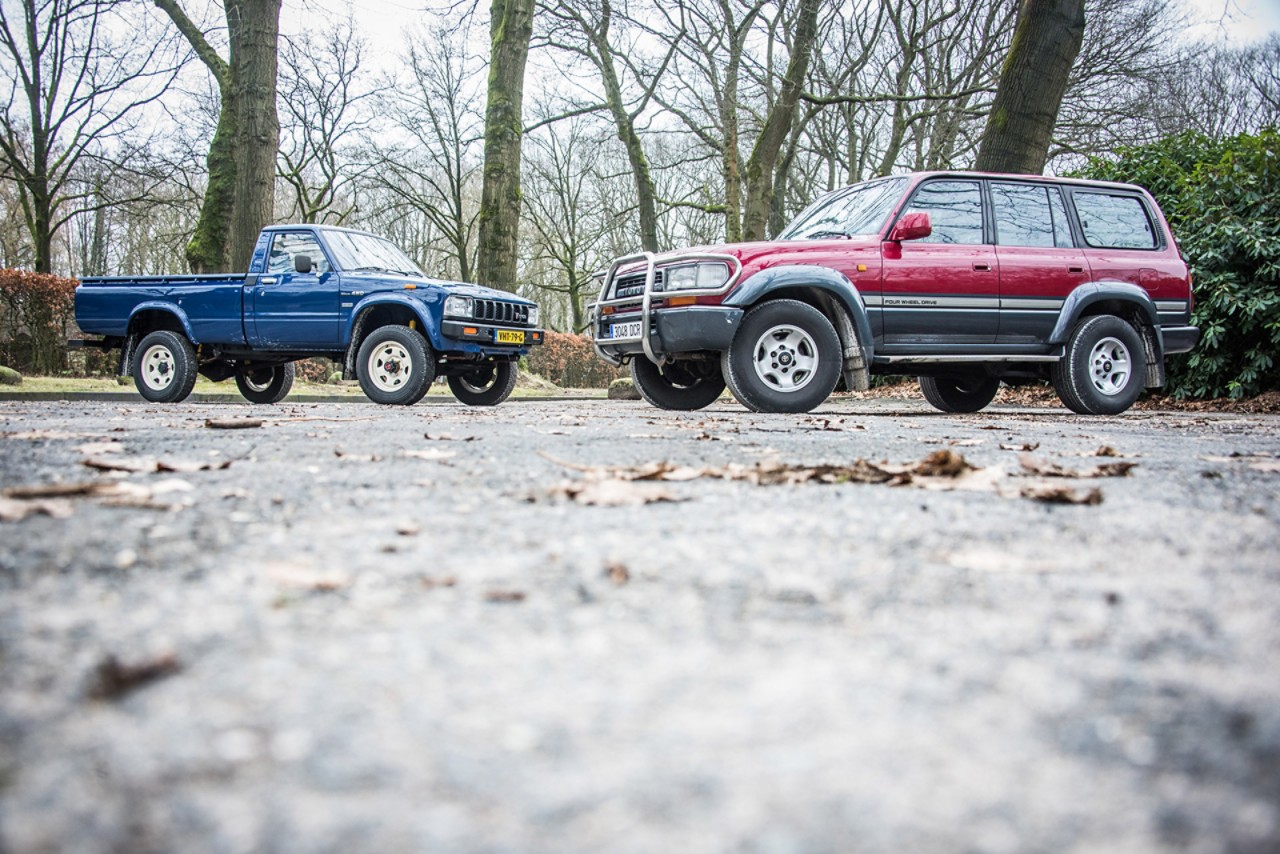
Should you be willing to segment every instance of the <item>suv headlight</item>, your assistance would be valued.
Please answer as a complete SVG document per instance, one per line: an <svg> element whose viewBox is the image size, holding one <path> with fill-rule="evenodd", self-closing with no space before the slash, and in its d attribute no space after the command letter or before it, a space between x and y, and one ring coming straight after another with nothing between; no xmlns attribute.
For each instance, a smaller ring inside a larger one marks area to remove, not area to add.
<svg viewBox="0 0 1280 854"><path fill-rule="evenodd" d="M473 301L471 297L456 295L452 295L445 298L443 309L443 314L448 317L455 317L470 318L473 314Z"/></svg>
<svg viewBox="0 0 1280 854"><path fill-rule="evenodd" d="M539 325L540 311L539 307L535 305L528 308L527 319L528 324L535 327Z"/></svg>
<svg viewBox="0 0 1280 854"><path fill-rule="evenodd" d="M730 273L728 265L720 262L700 262L664 268L664 291L691 289L704 289L713 290L721 287L728 281Z"/></svg>

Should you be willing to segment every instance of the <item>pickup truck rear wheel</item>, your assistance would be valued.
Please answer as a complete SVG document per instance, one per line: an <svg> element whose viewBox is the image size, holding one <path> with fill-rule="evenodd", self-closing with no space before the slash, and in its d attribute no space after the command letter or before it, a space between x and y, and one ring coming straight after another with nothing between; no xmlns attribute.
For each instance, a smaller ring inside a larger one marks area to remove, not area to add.
<svg viewBox="0 0 1280 854"><path fill-rule="evenodd" d="M1080 414L1118 414L1130 408L1143 389L1147 369L1145 350L1141 336L1131 324L1114 315L1099 315L1085 318L1078 324L1068 340L1063 358L1049 368L1051 381L1062 402L1071 410Z"/></svg>
<svg viewBox="0 0 1280 854"><path fill-rule="evenodd" d="M498 404L506 400L514 389L517 377L517 370L513 362L496 362L469 373L447 376L447 382L456 399L465 404L476 406L490 406Z"/></svg>
<svg viewBox="0 0 1280 854"><path fill-rule="evenodd" d="M939 377L919 376L918 381L924 396L929 403L940 411L950 413L970 413L977 412L989 405L996 395L999 385L999 379L982 376L966 377Z"/></svg>
<svg viewBox="0 0 1280 854"><path fill-rule="evenodd" d="M718 399L725 388L725 382L720 366L713 361L699 361L671 362L661 368L646 358L638 356L631 361L630 370L635 387L646 401L656 407L669 410L696 410L706 407Z"/></svg>
<svg viewBox="0 0 1280 854"><path fill-rule="evenodd" d="M420 333L405 326L389 325L372 330L364 340L359 349L356 362L357 377L366 396L374 402L389 405L410 405L420 400L425 394L435 376L435 366L430 346Z"/></svg>
<svg viewBox="0 0 1280 854"><path fill-rule="evenodd" d="M777 299L757 305L745 315L730 347L722 356L722 373L734 397L747 408L760 412L798 413L811 411L829 397L840 377L841 347L837 333L828 318L810 305L795 300Z"/></svg>
<svg viewBox="0 0 1280 854"><path fill-rule="evenodd" d="M252 403L263 404L275 404L284 398L290 391L295 379L295 368L292 362L245 369L238 372L235 377L237 386L241 394Z"/></svg>
<svg viewBox="0 0 1280 854"><path fill-rule="evenodd" d="M165 403L180 402L188 397L194 387L197 375L197 361L194 348L184 336L168 330L158 330L145 335L135 348L131 370L137 390L147 401Z"/></svg>

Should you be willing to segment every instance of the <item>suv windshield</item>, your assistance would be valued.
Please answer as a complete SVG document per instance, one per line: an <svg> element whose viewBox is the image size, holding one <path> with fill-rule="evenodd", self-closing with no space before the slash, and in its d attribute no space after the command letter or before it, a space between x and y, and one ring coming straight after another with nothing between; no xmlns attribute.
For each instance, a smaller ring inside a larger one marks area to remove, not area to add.
<svg viewBox="0 0 1280 854"><path fill-rule="evenodd" d="M326 242L342 269L349 272L363 270L400 273L406 275L424 275L420 269L399 247L384 239L370 235L353 232L327 231L325 235Z"/></svg>
<svg viewBox="0 0 1280 854"><path fill-rule="evenodd" d="M868 182L836 191L820 199L800 214L778 238L783 240L816 239L878 234L894 204L900 197L907 183L906 177L895 177Z"/></svg>

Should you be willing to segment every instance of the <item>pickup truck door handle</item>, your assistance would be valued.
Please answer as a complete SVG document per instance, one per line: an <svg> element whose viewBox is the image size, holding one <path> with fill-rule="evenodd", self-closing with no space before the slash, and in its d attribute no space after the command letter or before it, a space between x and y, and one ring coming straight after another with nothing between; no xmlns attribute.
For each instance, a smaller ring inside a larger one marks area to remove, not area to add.
<svg viewBox="0 0 1280 854"><path fill-rule="evenodd" d="M991 269L989 264L985 263L975 263L972 265L974 271L987 272Z"/></svg>
<svg viewBox="0 0 1280 854"><path fill-rule="evenodd" d="M276 284L278 280L273 275L268 277L261 277L259 280L259 284L267 285Z"/></svg>

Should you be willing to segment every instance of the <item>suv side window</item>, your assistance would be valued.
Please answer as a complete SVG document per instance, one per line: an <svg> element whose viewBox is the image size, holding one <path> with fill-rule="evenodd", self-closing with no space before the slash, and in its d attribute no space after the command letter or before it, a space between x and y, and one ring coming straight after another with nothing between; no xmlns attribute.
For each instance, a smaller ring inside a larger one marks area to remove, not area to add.
<svg viewBox="0 0 1280 854"><path fill-rule="evenodd" d="M1138 197L1105 194L1100 192L1074 191L1072 196L1086 242L1091 248L1154 249L1160 245L1145 207Z"/></svg>
<svg viewBox="0 0 1280 854"><path fill-rule="evenodd" d="M312 272L316 275L322 275L330 271L330 265L317 241L312 235L305 233L291 233L286 232L276 234L273 239L268 256L266 273L271 274L294 273L294 256L300 254L311 256L313 267Z"/></svg>
<svg viewBox="0 0 1280 854"><path fill-rule="evenodd" d="M1060 191L1055 187L1001 183L992 183L991 192L998 244L1009 246L1042 247L1069 247L1073 245Z"/></svg>
<svg viewBox="0 0 1280 854"><path fill-rule="evenodd" d="M932 226L932 235L916 242L975 245L984 244L984 235L980 184L975 181L954 180L930 181L919 188L909 204L901 213L925 212L929 214Z"/></svg>

